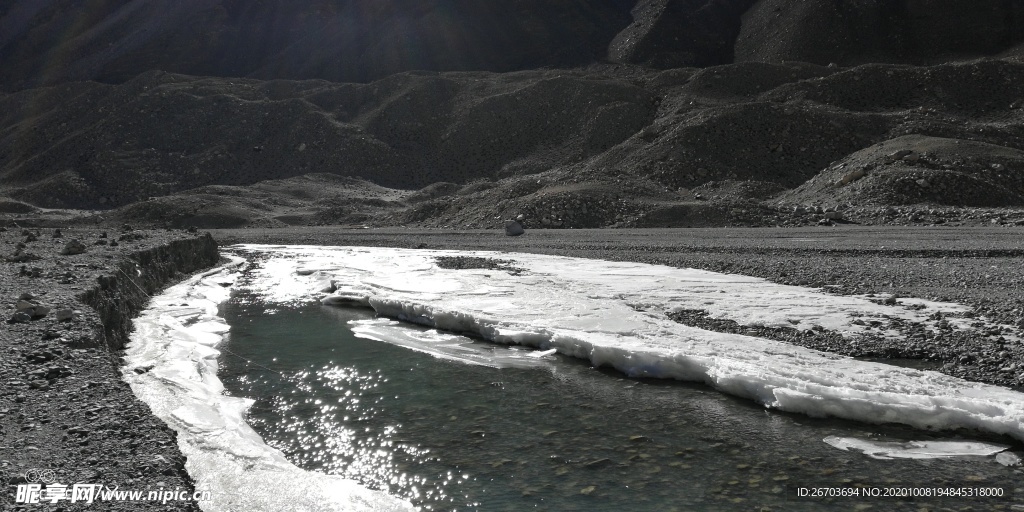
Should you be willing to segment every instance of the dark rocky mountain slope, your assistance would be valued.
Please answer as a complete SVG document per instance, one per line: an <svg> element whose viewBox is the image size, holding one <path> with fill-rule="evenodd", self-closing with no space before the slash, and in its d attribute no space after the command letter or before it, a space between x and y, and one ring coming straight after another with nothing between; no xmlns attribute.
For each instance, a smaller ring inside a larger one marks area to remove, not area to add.
<svg viewBox="0 0 1024 512"><path fill-rule="evenodd" d="M847 65L874 62L927 64L949 59L1019 53L1024 37L1024 0L557 0L37 0L0 2L0 89L13 90L85 79L118 84L152 69L193 75L271 79L322 79L341 82L366 82L410 70L502 72L550 67L574 67L609 61L661 68L719 65L737 61L778 62L790 60Z"/></svg>
<svg viewBox="0 0 1024 512"><path fill-rule="evenodd" d="M851 68L750 63L659 71L611 65L569 71L547 70L510 73L403 73L367 84L211 78L151 72L118 86L79 82L0 96L0 192L14 211L25 203L45 208L122 209L125 216L160 223L208 222L214 225L357 222L492 226L522 213L533 225L555 227L630 225L778 224L810 222L814 218L793 218L789 202L836 208L865 207L866 222L890 205L929 204L956 206L1021 207L1024 135L1024 64L1009 59L921 67L871 64Z"/></svg>
<svg viewBox="0 0 1024 512"><path fill-rule="evenodd" d="M135 218L159 225L252 225L355 223L491 226L521 214L530 226L561 227L803 224L822 221L894 222L921 217L891 207L1022 208L1024 67L1020 57L1024 0L982 0L970 3L936 0L794 2L779 0L568 0L564 1L404 0L263 0L44 0L0 4L0 82L9 92L0 93L0 212L32 216L48 209L115 210L105 218Z"/></svg>
<svg viewBox="0 0 1024 512"><path fill-rule="evenodd" d="M761 0L743 15L742 29L735 44L736 61L777 62L783 60L795 60L823 64L835 63L849 65L873 62L929 64L954 59L998 54L1008 51L1020 55L1020 48L1015 48L1024 38L1024 2L1017 0L849 0L818 1Z"/></svg>
<svg viewBox="0 0 1024 512"><path fill-rule="evenodd" d="M0 60L7 62L4 81L9 87L73 80L125 81L143 72L156 69L198 75L301 79L314 78L350 82L364 82L407 70L475 70L508 71L549 66L577 66L603 59L610 40L630 22L631 0L414 0L129 0L40 0L31 2L9 2L0 11Z"/></svg>

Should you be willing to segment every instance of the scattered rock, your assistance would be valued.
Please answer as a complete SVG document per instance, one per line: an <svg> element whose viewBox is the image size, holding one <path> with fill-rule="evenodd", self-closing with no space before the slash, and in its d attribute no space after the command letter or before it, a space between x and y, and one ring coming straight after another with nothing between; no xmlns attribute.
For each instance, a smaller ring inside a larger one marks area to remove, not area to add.
<svg viewBox="0 0 1024 512"><path fill-rule="evenodd" d="M12 255L6 258L8 262L17 263L22 263L32 261L40 260L41 257L33 253L24 250L24 248L18 248Z"/></svg>
<svg viewBox="0 0 1024 512"><path fill-rule="evenodd" d="M14 323L22 323L29 322L32 318L30 314L23 312L17 312L10 318L9 322Z"/></svg>
<svg viewBox="0 0 1024 512"><path fill-rule="evenodd" d="M910 150L905 149L899 150L894 152L887 155L886 156L885 160L890 163L900 160L909 155L913 152Z"/></svg>
<svg viewBox="0 0 1024 512"><path fill-rule="evenodd" d="M505 222L505 234L508 236L518 236L526 233L521 223L515 220L509 220Z"/></svg>
<svg viewBox="0 0 1024 512"><path fill-rule="evenodd" d="M71 239L65 246L61 252L62 255L74 255L81 254L86 252L86 246L81 242L77 239Z"/></svg>
<svg viewBox="0 0 1024 512"><path fill-rule="evenodd" d="M851 183L865 176L866 172L864 169L857 169L850 172L843 176L839 181L839 185L846 185Z"/></svg>
<svg viewBox="0 0 1024 512"><path fill-rule="evenodd" d="M57 321L69 321L73 319L75 315L73 310L69 308L58 309L55 313L55 317Z"/></svg>

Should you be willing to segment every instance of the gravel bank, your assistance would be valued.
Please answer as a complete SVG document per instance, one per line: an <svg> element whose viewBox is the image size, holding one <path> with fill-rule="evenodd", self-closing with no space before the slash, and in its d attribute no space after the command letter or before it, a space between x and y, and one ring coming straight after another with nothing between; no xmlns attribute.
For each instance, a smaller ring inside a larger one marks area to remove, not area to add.
<svg viewBox="0 0 1024 512"><path fill-rule="evenodd" d="M148 302L148 296L200 269L215 264L220 258L213 238L181 232L157 231L63 229L59 236L54 228L24 230L11 228L0 233L0 294L3 298L5 328L0 333L0 480L6 488L0 495L0 510L199 510L195 502L109 501L90 505L62 500L53 505L13 504L15 485L22 483L98 484L130 491L182 490L191 496L194 486L184 467L174 431L156 417L121 378L119 352L127 341L132 318Z"/></svg>

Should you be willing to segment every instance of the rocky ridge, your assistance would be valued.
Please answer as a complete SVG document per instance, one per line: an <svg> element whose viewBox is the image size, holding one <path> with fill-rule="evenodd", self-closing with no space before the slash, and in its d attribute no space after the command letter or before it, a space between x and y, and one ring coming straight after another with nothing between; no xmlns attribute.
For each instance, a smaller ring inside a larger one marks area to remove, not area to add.
<svg viewBox="0 0 1024 512"><path fill-rule="evenodd" d="M406 73L368 84L214 79L152 72L119 86L90 83L31 90L0 97L8 116L0 116L0 173L11 216L27 221L40 216L38 208L89 209L102 214L89 220L116 224L135 218L155 226L222 227L339 224L499 227L521 214L526 228L632 227L734 225L801 225L839 221L873 224L1014 222L1023 216L1019 181L1024 122L1024 99L1013 85L1024 80L1024 63L1003 59L926 66L868 64L854 67L750 63L660 71L612 64L574 70L545 70L514 73ZM24 105L32 105L37 115L23 122ZM888 154L911 151L896 162Z"/></svg>

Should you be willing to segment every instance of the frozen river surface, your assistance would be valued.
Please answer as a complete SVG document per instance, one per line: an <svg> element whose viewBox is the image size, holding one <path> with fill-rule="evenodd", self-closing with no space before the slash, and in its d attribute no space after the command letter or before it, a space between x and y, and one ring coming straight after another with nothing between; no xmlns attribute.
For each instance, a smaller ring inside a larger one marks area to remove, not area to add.
<svg viewBox="0 0 1024 512"><path fill-rule="evenodd" d="M622 508L648 500L648 509L734 508L772 502L799 509L794 488L809 484L994 485L1011 494L1016 471L993 461L1012 439L965 439L892 425L878 426L775 412L782 411L940 430L968 427L1021 440L1024 396L1007 389L965 382L936 373L851 360L753 337L710 332L677 324L664 317L673 308L697 309L747 325L825 328L856 337L872 319L896 318L926 324L935 310L955 316L961 306L909 300L888 307L861 297L841 297L746 277L664 267L533 255L477 253L469 256L510 260L495 269L440 269L435 258L455 253L391 249L247 246L237 249L252 261L241 274L221 273L171 291L154 303L149 331L144 316L128 365L153 364L151 373L125 373L141 395L154 397L174 426L196 435L195 453L217 451L217 443L228 442L223 458L246 457L282 467L267 471L288 473L286 461L346 479L301 481L321 491L321 509L332 510L328 500L347 497L369 510L403 506L393 495L423 507L539 508ZM234 397L223 396L215 374L224 324L216 315L230 287L241 292L224 310L232 327L221 373ZM356 310L323 307L314 304L370 306L380 315L430 327L415 329ZM259 436L239 419L255 399L249 420L273 447L260 452ZM234 405L204 408L189 403L213 384L206 398ZM704 383L731 396L701 386L637 380L646 376ZM590 365L615 368L633 379L592 369ZM151 341L169 336L190 350ZM475 342L451 332L468 333L498 344ZM391 496L366 490L365 486L386 490ZM175 381L179 391L160 390Z"/></svg>

